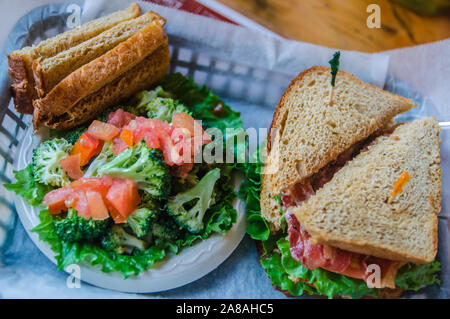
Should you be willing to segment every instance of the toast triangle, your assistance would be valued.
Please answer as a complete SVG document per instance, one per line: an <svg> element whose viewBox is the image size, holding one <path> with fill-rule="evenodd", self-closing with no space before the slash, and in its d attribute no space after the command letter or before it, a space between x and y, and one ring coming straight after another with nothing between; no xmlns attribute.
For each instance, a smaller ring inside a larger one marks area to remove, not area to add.
<svg viewBox="0 0 450 319"><path fill-rule="evenodd" d="M357 142L365 139L377 130L385 126L398 114L406 111L415 106L411 100L393 94L361 81L352 75L342 71L338 72L332 105L329 104L329 96L331 76L329 67L315 66L299 74L291 83L281 98L276 109L269 133L267 148L266 168L262 177L261 206L263 217L271 223L274 229L280 229L282 215L281 206L274 198L287 190L293 185L312 175L331 161L336 159L342 152Z"/></svg>
<svg viewBox="0 0 450 319"><path fill-rule="evenodd" d="M390 136L380 136L369 146L367 151L362 152L334 175L333 179L301 205L292 209L299 222L309 233L315 243L324 244L355 252L392 260L417 263L427 263L434 260L437 250L437 216L441 209L441 182L439 125L436 119L429 117L398 126ZM410 178L404 185L401 192L397 196L392 196L394 186L404 172L407 172Z"/></svg>

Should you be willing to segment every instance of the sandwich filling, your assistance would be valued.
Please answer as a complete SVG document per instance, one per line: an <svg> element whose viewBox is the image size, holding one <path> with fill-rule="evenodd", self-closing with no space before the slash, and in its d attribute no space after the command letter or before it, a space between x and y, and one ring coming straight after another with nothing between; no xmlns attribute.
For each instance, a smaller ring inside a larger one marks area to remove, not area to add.
<svg viewBox="0 0 450 319"><path fill-rule="evenodd" d="M292 256L295 260L300 261L307 269L314 269L319 267L332 272L337 273L353 278L365 280L368 285L377 288L395 288L395 279L397 272L404 264L403 262L397 262L381 258L355 253L326 245L314 244L306 229L300 224L294 214L290 213L290 207L299 206L317 191L333 178L334 174L342 168L349 161L360 153L366 151L369 145L373 143L376 138L381 135L388 136L392 134L394 127L384 131L378 131L365 140L356 143L339 155L337 159L331 162L309 178L304 183L296 183L290 188L288 193L281 196L282 205L288 227L290 250ZM371 265L377 265L380 270L380 276L379 280L375 280L370 276L373 272Z"/></svg>

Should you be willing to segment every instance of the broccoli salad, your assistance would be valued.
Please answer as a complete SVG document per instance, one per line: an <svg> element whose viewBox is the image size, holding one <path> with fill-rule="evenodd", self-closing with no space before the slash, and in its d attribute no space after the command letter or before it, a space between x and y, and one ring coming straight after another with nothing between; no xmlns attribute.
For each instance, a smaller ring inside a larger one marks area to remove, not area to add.
<svg viewBox="0 0 450 319"><path fill-rule="evenodd" d="M138 93L125 104L108 109L94 121L68 131L50 130L50 139L43 142L34 150L31 163L25 169L13 172L17 181L4 187L29 200L30 204L41 207L40 224L31 231L38 234L40 240L47 242L55 253L59 270L75 263L87 263L100 266L103 272L120 272L125 277L136 275L153 266L155 262L179 253L183 249L209 237L213 233L225 234L236 220L237 214L232 204L235 195L231 180L233 171L240 169L240 164L233 163L194 161L195 156L205 148L217 142L207 133L209 128L216 128L224 133L226 128L242 129L242 122L238 112L234 111L207 88L198 86L190 79L178 74L171 74L166 76L156 88Z"/></svg>

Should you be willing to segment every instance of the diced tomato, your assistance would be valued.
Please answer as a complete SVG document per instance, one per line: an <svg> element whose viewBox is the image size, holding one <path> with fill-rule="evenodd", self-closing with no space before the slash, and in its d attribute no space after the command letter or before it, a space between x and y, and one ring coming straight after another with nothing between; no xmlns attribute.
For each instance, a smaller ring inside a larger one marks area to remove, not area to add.
<svg viewBox="0 0 450 319"><path fill-rule="evenodd" d="M187 129L190 133L192 138L193 136L198 137L198 138L202 137L202 143L201 145L210 143L211 139L208 134L204 131L200 123L199 123L192 118L192 117L185 113L175 113L172 117L172 125L177 128L182 128Z"/></svg>
<svg viewBox="0 0 450 319"><path fill-rule="evenodd" d="M136 184L133 180L129 179L113 179L113 182L106 196L106 198L111 205L111 206L115 208L119 214L126 218L136 209L140 201L140 198L137 189Z"/></svg>
<svg viewBox="0 0 450 319"><path fill-rule="evenodd" d="M80 167L81 161L81 157L80 153L77 154L68 156L60 160L59 163L65 172L66 171L69 177L76 180L81 178L84 174Z"/></svg>
<svg viewBox="0 0 450 319"><path fill-rule="evenodd" d="M111 177L107 176L104 176L100 178L99 177L91 178L82 178L78 180L71 183L70 186L73 189L78 189L86 191L94 191L100 193L104 198L106 195L108 190L112 184L113 181Z"/></svg>
<svg viewBox="0 0 450 319"><path fill-rule="evenodd" d="M67 208L65 203L68 199L72 192L70 188L68 187L65 187L57 189L51 191L44 196L43 203L44 205L48 206L49 212L52 214L58 214L68 209Z"/></svg>
<svg viewBox="0 0 450 319"><path fill-rule="evenodd" d="M133 114L126 112L121 109L119 109L114 112L111 112L108 117L108 123L113 125L119 128L121 128L128 124L132 119L136 118L137 117Z"/></svg>
<svg viewBox="0 0 450 319"><path fill-rule="evenodd" d="M159 140L158 135L150 131L144 135L144 140L146 144L149 148L153 148L157 149L160 148L160 144Z"/></svg>
<svg viewBox="0 0 450 319"><path fill-rule="evenodd" d="M46 194L43 201L43 204L48 206L50 214L58 214L62 211L67 210L67 208L72 208L76 209L78 214L86 218L89 218L90 212L87 201L86 196L84 191L76 189L74 189L69 186L61 188L52 191Z"/></svg>
<svg viewBox="0 0 450 319"><path fill-rule="evenodd" d="M100 140L107 141L109 141L116 137L120 133L120 129L117 127L111 124L106 123L96 120L94 120L89 127L88 130L89 135Z"/></svg>
<svg viewBox="0 0 450 319"><path fill-rule="evenodd" d="M107 199L105 203L108 209L109 213L113 220L116 224L122 223L126 223L127 222L125 217L121 215L113 205L112 205Z"/></svg>
<svg viewBox="0 0 450 319"><path fill-rule="evenodd" d="M85 191L81 190L72 189L73 193L68 197L70 197L70 201L66 201L66 206L69 208L74 208L77 212L78 215L83 217L87 219L89 219L91 215Z"/></svg>
<svg viewBox="0 0 450 319"><path fill-rule="evenodd" d="M204 130L201 128L200 124L196 123L194 119L192 117L185 113L174 113L172 117L172 125L177 128L184 128L188 130L191 134L192 137L196 133L195 130L199 128L200 125L200 130L199 132L202 132Z"/></svg>
<svg viewBox="0 0 450 319"><path fill-rule="evenodd" d="M129 147L120 137L116 137L113 141L113 153L117 155L121 153L123 151Z"/></svg>
<svg viewBox="0 0 450 319"><path fill-rule="evenodd" d="M72 149L71 155L81 154L80 165L82 166L86 165L90 160L94 156L100 153L103 146L103 143L86 132L84 132L76 143Z"/></svg>
<svg viewBox="0 0 450 319"><path fill-rule="evenodd" d="M97 220L103 220L109 217L108 211L106 206L105 206L104 202L100 193L93 191L86 191L86 196L88 204L92 219Z"/></svg>
<svg viewBox="0 0 450 319"><path fill-rule="evenodd" d="M121 130L120 137L124 142L125 144L131 147L132 145L133 147L133 132L130 130L125 128Z"/></svg>
<svg viewBox="0 0 450 319"><path fill-rule="evenodd" d="M165 161L169 166L177 165L181 165L182 163L182 158L179 153L179 150L176 149L169 135L164 131L158 131L158 136Z"/></svg>

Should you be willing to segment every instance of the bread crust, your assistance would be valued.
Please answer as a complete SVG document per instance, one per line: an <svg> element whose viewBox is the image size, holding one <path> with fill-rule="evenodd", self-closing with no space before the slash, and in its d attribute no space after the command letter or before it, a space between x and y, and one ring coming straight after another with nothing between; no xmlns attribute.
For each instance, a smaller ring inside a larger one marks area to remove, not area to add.
<svg viewBox="0 0 450 319"><path fill-rule="evenodd" d="M7 55L8 63L8 72L13 82L11 86L11 91L15 106L16 110L20 113L28 114L32 114L33 110L32 98L34 97L34 90L30 87L27 74L25 61L22 56L14 53Z"/></svg>

